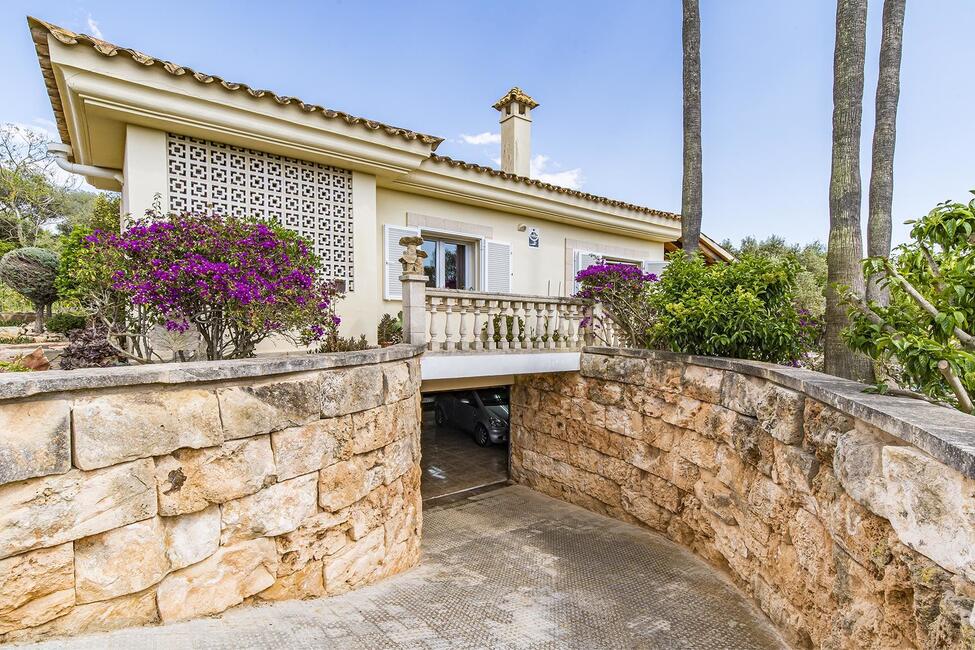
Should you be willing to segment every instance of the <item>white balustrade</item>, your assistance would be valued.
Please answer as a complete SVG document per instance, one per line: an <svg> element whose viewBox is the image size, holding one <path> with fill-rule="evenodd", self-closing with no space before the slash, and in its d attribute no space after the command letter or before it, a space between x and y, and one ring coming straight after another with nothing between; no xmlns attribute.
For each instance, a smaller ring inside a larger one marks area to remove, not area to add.
<svg viewBox="0 0 975 650"><path fill-rule="evenodd" d="M606 344L607 335L612 336L611 325L608 319L597 314L594 320L591 305L582 300L572 298L498 294L425 288L425 302L429 325L427 347L430 351L446 353L479 351L562 350L568 351L581 349L590 337L595 344ZM589 337L593 323L602 328L598 336Z"/></svg>

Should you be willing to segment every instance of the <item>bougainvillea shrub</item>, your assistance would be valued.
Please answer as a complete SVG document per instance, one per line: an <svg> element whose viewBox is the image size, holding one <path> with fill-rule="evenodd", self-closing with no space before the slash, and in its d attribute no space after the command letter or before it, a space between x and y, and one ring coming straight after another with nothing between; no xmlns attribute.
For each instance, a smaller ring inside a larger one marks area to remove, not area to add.
<svg viewBox="0 0 975 650"><path fill-rule="evenodd" d="M109 337L127 340L126 351L142 360L153 358L151 330L159 325L172 332L198 332L209 360L252 356L258 343L277 333L297 342L310 343L331 336L340 321L333 312L337 293L333 284L318 277L319 262L304 239L278 225L253 218L207 214L148 214L118 234L97 230L83 237L74 270L69 272L81 302L109 327ZM119 299L127 305L120 312Z"/></svg>
<svg viewBox="0 0 975 650"><path fill-rule="evenodd" d="M616 335L623 343L636 347L648 347L649 342L648 335L653 323L653 316L647 297L649 286L658 280L656 275L644 273L641 268L631 264L619 263L599 263L578 271L575 279L581 285L575 297L595 301L606 314L606 319L595 318L585 320L582 325L589 328L596 340L609 344L607 328L610 320Z"/></svg>

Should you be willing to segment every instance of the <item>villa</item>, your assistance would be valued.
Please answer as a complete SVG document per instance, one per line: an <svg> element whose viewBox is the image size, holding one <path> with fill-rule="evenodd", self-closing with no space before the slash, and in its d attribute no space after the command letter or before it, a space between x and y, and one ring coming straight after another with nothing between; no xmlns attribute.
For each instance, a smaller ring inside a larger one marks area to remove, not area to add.
<svg viewBox="0 0 975 650"><path fill-rule="evenodd" d="M325 276L338 282L347 295L339 307L344 336L364 334L374 343L380 315L401 311L401 237L423 236L431 313L465 294L437 294L438 290L474 293L482 299L514 296L497 309L534 321L572 316L562 307L575 289L574 274L599 260L633 263L651 271L661 268L665 253L679 246L680 215L552 185L529 177L532 120L539 103L514 87L492 106L499 113L502 144L501 170L455 160L435 154L442 138L384 124L226 80L31 18L29 24L60 133L62 165L81 174L97 188L122 192L123 214L140 215L149 209L200 211L211 209L271 218L307 237L323 261ZM710 259L730 259L729 253L704 236L700 247ZM507 375L538 367L508 360L491 371ZM525 314L527 297L553 301L553 314L547 306Z"/></svg>

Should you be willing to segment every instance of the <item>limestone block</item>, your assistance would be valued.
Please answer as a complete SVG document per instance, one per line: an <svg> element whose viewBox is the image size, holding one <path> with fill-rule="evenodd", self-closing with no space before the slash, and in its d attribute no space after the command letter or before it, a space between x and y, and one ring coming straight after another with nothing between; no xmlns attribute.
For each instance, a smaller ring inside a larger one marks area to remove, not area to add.
<svg viewBox="0 0 975 650"><path fill-rule="evenodd" d="M274 601L313 598L325 595L324 576L324 564L322 560L315 560L307 563L294 572L279 576L271 586L257 595L263 600Z"/></svg>
<svg viewBox="0 0 975 650"><path fill-rule="evenodd" d="M75 604L73 554L71 542L54 547L42 549L0 560L0 634L27 627L33 627L55 618Z"/></svg>
<svg viewBox="0 0 975 650"><path fill-rule="evenodd" d="M802 441L803 433L803 412L805 404L805 399L803 395L794 391L769 383L763 396L755 405L756 415L762 427L766 431L774 438L785 444L797 444Z"/></svg>
<svg viewBox="0 0 975 650"><path fill-rule="evenodd" d="M737 509L736 505L737 499L730 489L713 474L704 472L694 486L694 493L698 500L705 509L727 525L737 525Z"/></svg>
<svg viewBox="0 0 975 650"><path fill-rule="evenodd" d="M721 389L720 405L752 417L756 417L757 407L765 392L766 384L764 380L733 372L726 372L724 378Z"/></svg>
<svg viewBox="0 0 975 650"><path fill-rule="evenodd" d="M407 495L403 498L394 502L386 521L384 524L386 545L390 548L408 542L412 539L419 540L422 523L420 500L419 493L411 496Z"/></svg>
<svg viewBox="0 0 975 650"><path fill-rule="evenodd" d="M588 392L587 396L590 401L606 406L618 405L621 401L623 393L623 387L621 384L604 381L591 381L588 386Z"/></svg>
<svg viewBox="0 0 975 650"><path fill-rule="evenodd" d="M155 516L157 507L152 478L153 464L150 458L92 471L72 470L64 474L48 476L10 484L0 487L0 559L34 548L53 546Z"/></svg>
<svg viewBox="0 0 975 650"><path fill-rule="evenodd" d="M321 377L321 418L335 417L374 408L384 403L384 381L382 367L377 365L371 365L325 371Z"/></svg>
<svg viewBox="0 0 975 650"><path fill-rule="evenodd" d="M648 362L642 359L615 356L611 357L601 355L583 354L580 363L582 377L633 384L642 384L644 380L644 366L658 362Z"/></svg>
<svg viewBox="0 0 975 650"><path fill-rule="evenodd" d="M738 414L732 426L730 443L743 460L755 466L766 475L770 476L774 462L774 445L777 441L766 431L761 426L758 419Z"/></svg>
<svg viewBox="0 0 975 650"><path fill-rule="evenodd" d="M411 539L391 546L387 548L383 562L375 575L378 577L385 578L399 573L415 566L420 562L420 546L418 537Z"/></svg>
<svg viewBox="0 0 975 650"><path fill-rule="evenodd" d="M398 409L395 405L387 405L352 414L352 452L358 454L373 451L389 444L401 436L401 424L396 417Z"/></svg>
<svg viewBox="0 0 975 650"><path fill-rule="evenodd" d="M221 507L221 545L225 546L238 541L264 536L269 537L290 532L296 529L302 520L315 514L317 507L317 474L313 473L277 483L250 495L224 503Z"/></svg>
<svg viewBox="0 0 975 650"><path fill-rule="evenodd" d="M381 484L385 478L385 469L382 465L382 450L354 456L349 461L341 461L321 470L319 474L319 504L331 512L335 512L359 500Z"/></svg>
<svg viewBox="0 0 975 650"><path fill-rule="evenodd" d="M390 404L411 397L419 391L420 379L419 365L414 359L410 361L391 363L382 366L384 389L384 402Z"/></svg>
<svg viewBox="0 0 975 650"><path fill-rule="evenodd" d="M331 595L345 592L355 587L367 583L381 565L384 558L384 527L378 527L358 541L347 546L338 553L325 559L323 573L326 592Z"/></svg>
<svg viewBox="0 0 975 650"><path fill-rule="evenodd" d="M718 442L691 431L685 431L681 437L675 442L674 450L678 455L697 466L710 471L717 471L716 453L718 446Z"/></svg>
<svg viewBox="0 0 975 650"><path fill-rule="evenodd" d="M856 429L838 435L833 461L834 472L839 482L850 497L876 514L889 518L886 494L887 490L882 461L882 449L892 441L881 434L879 431L865 425L858 424Z"/></svg>
<svg viewBox="0 0 975 650"><path fill-rule="evenodd" d="M654 503L673 513L679 512L681 508L682 493L678 488L668 481L648 472L639 472L623 485L623 489L632 493L649 497Z"/></svg>
<svg viewBox="0 0 975 650"><path fill-rule="evenodd" d="M523 450L523 469L539 474L608 505L620 506L620 489L619 485L597 474L576 468L571 465L528 450Z"/></svg>
<svg viewBox="0 0 975 650"><path fill-rule="evenodd" d="M163 524L157 517L110 530L75 542L75 568L77 599L80 604L103 600L140 591L160 581L169 570L170 565L167 557Z"/></svg>
<svg viewBox="0 0 975 650"><path fill-rule="evenodd" d="M683 365L679 363L653 360L641 360L644 370L643 384L647 387L666 392L677 393L681 392L681 378L683 369Z"/></svg>
<svg viewBox="0 0 975 650"><path fill-rule="evenodd" d="M180 449L169 455L157 458L155 462L155 478L158 494L160 515L169 516L202 510L212 503L221 503L251 494L276 481L276 475L269 435L264 435L240 440L228 441L219 446L197 450L189 449Z"/></svg>
<svg viewBox="0 0 975 650"><path fill-rule="evenodd" d="M271 441L278 478L282 480L291 478L321 469L341 460L346 460L352 456L352 416L344 416L336 418L321 419L303 426L284 429L271 434Z"/></svg>
<svg viewBox="0 0 975 650"><path fill-rule="evenodd" d="M220 542L221 526L220 508L215 504L201 511L177 516L161 518L165 541L165 551L170 570L176 570L201 561L216 552Z"/></svg>
<svg viewBox="0 0 975 650"><path fill-rule="evenodd" d="M37 627L23 629L0 638L0 642L5 641L36 641L48 637L95 633L130 627L142 626L158 623L159 619L154 590L150 589L142 592L108 600L73 606L63 615Z"/></svg>
<svg viewBox="0 0 975 650"><path fill-rule="evenodd" d="M813 399L806 398L804 407L803 424L806 438L815 445L823 447L827 450L835 448L839 435L853 429L854 425L853 419L841 412Z"/></svg>
<svg viewBox="0 0 975 650"><path fill-rule="evenodd" d="M928 557L944 568L964 576L970 581L975 581L975 481L966 478L915 448L888 446L882 449L882 469L887 487L887 516L900 541Z"/></svg>
<svg viewBox="0 0 975 650"><path fill-rule="evenodd" d="M349 541L348 535L350 508L346 508L335 513L321 512L304 520L293 532L274 537L280 559L277 574L283 576L295 572L309 563L334 554L346 546Z"/></svg>
<svg viewBox="0 0 975 650"><path fill-rule="evenodd" d="M247 385L222 388L217 391L223 424L224 434L227 439L235 439L272 432L289 427L304 425L318 419L320 410L319 373L307 373L290 379L271 379Z"/></svg>
<svg viewBox="0 0 975 650"><path fill-rule="evenodd" d="M378 487L366 496L350 506L349 522L350 526L349 533L353 541L357 541L376 528L384 525L393 508L394 501L401 508L403 503L402 496L403 486L400 480L391 485Z"/></svg>
<svg viewBox="0 0 975 650"><path fill-rule="evenodd" d="M199 448L220 444L223 438L220 422L220 410L214 392L198 389L179 389L105 394L75 399L73 408L74 465L82 469L95 469L135 459L161 455L183 447Z"/></svg>
<svg viewBox="0 0 975 650"><path fill-rule="evenodd" d="M172 573L161 582L157 590L157 601L161 620L165 623L219 613L268 588L274 583L278 563L274 540L266 538L257 538L226 547L222 547L213 555L201 562Z"/></svg>
<svg viewBox="0 0 975 650"><path fill-rule="evenodd" d="M415 464L416 439L412 436L400 438L400 439L386 446L383 451L384 457L384 477L383 482L388 485L409 471Z"/></svg>
<svg viewBox="0 0 975 650"><path fill-rule="evenodd" d="M674 441L681 433L681 429L658 418L643 417L643 440L650 445L664 451L669 451L673 448Z"/></svg>
<svg viewBox="0 0 975 650"><path fill-rule="evenodd" d="M641 438L643 430L643 417L639 412L612 406L606 408L606 428L611 431L632 438Z"/></svg>
<svg viewBox="0 0 975 650"><path fill-rule="evenodd" d="M693 398L682 396L667 398L676 402L668 402L672 408L665 408L661 414L661 418L668 423L681 428L698 430L702 429L702 423L708 416L710 409L710 405Z"/></svg>
<svg viewBox="0 0 975 650"><path fill-rule="evenodd" d="M672 517L670 512L656 503L651 497L638 491L633 491L624 487L621 491L621 505L624 511L654 530L665 530Z"/></svg>
<svg viewBox="0 0 975 650"><path fill-rule="evenodd" d="M720 404L721 388L724 378L724 371L717 369L692 365L688 365L684 367L681 386L681 393L690 397L713 404Z"/></svg>
<svg viewBox="0 0 975 650"><path fill-rule="evenodd" d="M783 444L774 440L773 453L778 484L808 494L812 494L813 481L820 469L820 461L812 451L799 447Z"/></svg>
<svg viewBox="0 0 975 650"><path fill-rule="evenodd" d="M813 514L804 509L800 508L789 523L788 528L792 542L796 552L796 559L799 565L820 585L825 587L831 583L830 567L832 543L825 527Z"/></svg>
<svg viewBox="0 0 975 650"><path fill-rule="evenodd" d="M67 472L71 467L70 436L70 404L69 400L44 399L19 402L11 402L0 405L0 485L29 478Z"/></svg>

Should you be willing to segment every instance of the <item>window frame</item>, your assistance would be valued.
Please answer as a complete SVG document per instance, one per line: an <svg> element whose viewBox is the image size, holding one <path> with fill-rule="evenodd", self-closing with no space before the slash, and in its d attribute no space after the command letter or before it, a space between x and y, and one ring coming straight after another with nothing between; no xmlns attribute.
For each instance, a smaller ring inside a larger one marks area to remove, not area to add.
<svg viewBox="0 0 975 650"><path fill-rule="evenodd" d="M436 257L435 264L436 277L434 281L435 286L430 288L443 289L446 282L445 273L445 266L444 243L463 245L467 247L469 254L465 254L465 275L466 283L470 288L456 289L460 291L470 291L475 292L480 289L481 251L484 240L467 234L432 228L420 227L420 235L424 242L436 242L435 253Z"/></svg>

